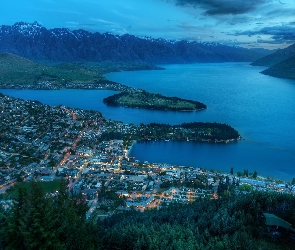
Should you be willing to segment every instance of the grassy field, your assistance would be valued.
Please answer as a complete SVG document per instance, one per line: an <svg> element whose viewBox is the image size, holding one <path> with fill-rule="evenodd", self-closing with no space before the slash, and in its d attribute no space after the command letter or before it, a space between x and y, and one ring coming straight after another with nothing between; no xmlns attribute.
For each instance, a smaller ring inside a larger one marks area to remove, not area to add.
<svg viewBox="0 0 295 250"><path fill-rule="evenodd" d="M6 198L13 199L17 197L17 189L21 187L24 188L29 189L30 187L30 182L24 182L20 183L21 182L17 183L12 187L4 194L4 198ZM41 185L45 192L46 193L50 193L54 192L59 189L60 185L60 181L53 181L49 182L40 182Z"/></svg>

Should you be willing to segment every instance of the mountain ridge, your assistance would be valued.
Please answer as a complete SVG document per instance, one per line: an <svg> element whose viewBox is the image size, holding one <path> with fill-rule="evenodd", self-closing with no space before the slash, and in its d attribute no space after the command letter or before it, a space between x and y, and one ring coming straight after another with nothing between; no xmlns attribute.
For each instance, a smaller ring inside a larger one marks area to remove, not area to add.
<svg viewBox="0 0 295 250"><path fill-rule="evenodd" d="M276 64L265 70L261 72L262 74L269 75L275 77L295 80L295 55L281 62Z"/></svg>
<svg viewBox="0 0 295 250"><path fill-rule="evenodd" d="M189 42L184 40L178 41L164 40L166 39L141 38L128 34L120 35L114 35L110 33L102 33L97 32L93 33L81 29L72 31L66 28L61 28L47 29L37 22L32 23L18 22L11 26L7 25L0 26L0 52L4 52L11 53L33 60L66 61L104 61L108 60L119 61L143 61L156 64L167 63L181 63L208 62L253 61L263 56L263 53L239 47L232 47L220 44L212 43Z"/></svg>
<svg viewBox="0 0 295 250"><path fill-rule="evenodd" d="M266 66L271 67L293 56L295 56L295 44L293 44L284 49L280 49L275 52L271 54L261 58L251 63L252 66Z"/></svg>

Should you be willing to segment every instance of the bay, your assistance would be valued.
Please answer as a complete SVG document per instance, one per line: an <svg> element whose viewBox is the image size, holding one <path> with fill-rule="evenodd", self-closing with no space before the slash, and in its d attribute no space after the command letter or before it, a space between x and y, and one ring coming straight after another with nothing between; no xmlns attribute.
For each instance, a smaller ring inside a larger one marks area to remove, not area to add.
<svg viewBox="0 0 295 250"><path fill-rule="evenodd" d="M173 124L197 121L226 123L236 128L244 139L236 143L222 144L216 144L185 142L163 142L141 143L135 144L131 152L131 156L135 156L137 160L207 168L229 172L230 167L234 167L235 172L242 171L246 168L251 172L257 170L260 175L273 177L289 181L295 176L295 135L294 131L295 119L295 81L270 77L258 73L265 68L251 66L246 63L211 63L202 64L160 65L167 70L153 71L140 71L111 73L104 75L109 79L132 87L144 89L151 92L200 101L209 106L206 110L198 112L188 112L154 111L150 110L108 107L102 103L102 99L117 92L111 91L89 90L64 90L56 91L34 90L0 90L2 93L29 100L37 100L48 105L57 105L61 104L71 107L75 107L100 111L106 118L135 124L155 122Z"/></svg>

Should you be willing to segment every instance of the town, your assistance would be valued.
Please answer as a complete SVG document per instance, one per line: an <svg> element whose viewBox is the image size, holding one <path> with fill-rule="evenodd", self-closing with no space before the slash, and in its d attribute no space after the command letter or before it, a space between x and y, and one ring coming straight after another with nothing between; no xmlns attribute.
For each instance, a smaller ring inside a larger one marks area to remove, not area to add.
<svg viewBox="0 0 295 250"><path fill-rule="evenodd" d="M33 180L43 182L57 182L64 178L67 182L69 192L82 195L87 200L89 207L87 218L94 214L98 216L110 216L114 211L134 209L142 211L149 209L158 209L168 205L172 202L188 203L200 199L218 199L220 195L226 195L232 192L244 194L255 190L295 194L295 185L294 180L290 183L258 176L256 171L252 174L247 171L234 173L234 168L229 169L229 173L221 173L220 171L158 163L141 162L130 156L129 152L136 141L161 139L163 140L176 138L193 139L192 135L201 134L207 136L211 132L204 128L198 132L182 127L170 127L164 126L166 132L160 136L154 131L159 128L155 125L142 125L138 126L105 119L99 112L65 107L60 105L55 107L41 104L37 101L28 101L14 98L0 94L0 194L4 205L12 198L9 194L16 184Z"/></svg>

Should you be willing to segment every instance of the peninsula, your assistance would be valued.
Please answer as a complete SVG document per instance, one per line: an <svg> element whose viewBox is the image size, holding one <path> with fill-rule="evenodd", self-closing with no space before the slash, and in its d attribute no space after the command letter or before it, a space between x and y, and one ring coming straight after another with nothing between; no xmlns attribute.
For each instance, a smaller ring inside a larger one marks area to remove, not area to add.
<svg viewBox="0 0 295 250"><path fill-rule="evenodd" d="M169 97L158 94L150 93L146 91L142 90L138 90L136 91L122 92L106 98L102 101L106 104L112 106L120 106L134 108L139 108L159 110L182 111L197 111L202 110L207 108L205 104L196 101L183 99L176 97Z"/></svg>

